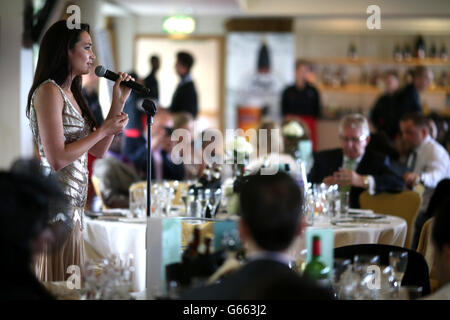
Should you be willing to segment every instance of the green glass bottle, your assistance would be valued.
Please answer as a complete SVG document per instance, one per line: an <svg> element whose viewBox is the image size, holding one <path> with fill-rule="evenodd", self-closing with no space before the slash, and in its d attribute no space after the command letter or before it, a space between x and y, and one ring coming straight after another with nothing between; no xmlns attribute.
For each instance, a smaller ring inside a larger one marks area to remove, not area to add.
<svg viewBox="0 0 450 320"><path fill-rule="evenodd" d="M321 256L321 240L319 236L313 236L313 247L312 258L306 266L304 270L304 275L309 278L325 286L329 285L329 279L328 281L329 272L329 268L320 260Z"/></svg>

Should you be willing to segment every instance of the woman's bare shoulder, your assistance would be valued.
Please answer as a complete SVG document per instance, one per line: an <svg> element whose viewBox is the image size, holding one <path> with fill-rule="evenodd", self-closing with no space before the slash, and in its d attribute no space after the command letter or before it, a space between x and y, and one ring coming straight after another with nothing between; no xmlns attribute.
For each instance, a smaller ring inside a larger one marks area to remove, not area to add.
<svg viewBox="0 0 450 320"><path fill-rule="evenodd" d="M51 82L46 82L37 88L34 97L34 106L38 108L49 106L56 104L62 108L63 106L63 98L59 88Z"/></svg>

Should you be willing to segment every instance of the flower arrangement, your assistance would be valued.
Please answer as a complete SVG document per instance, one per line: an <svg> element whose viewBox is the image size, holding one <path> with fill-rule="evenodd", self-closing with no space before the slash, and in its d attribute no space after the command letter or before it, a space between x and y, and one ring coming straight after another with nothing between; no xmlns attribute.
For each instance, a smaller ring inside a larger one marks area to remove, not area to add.
<svg viewBox="0 0 450 320"><path fill-rule="evenodd" d="M230 141L226 145L226 149L228 154L232 159L233 169L233 173L234 177L243 176L245 171L245 167L249 160L249 156L253 151L253 147L244 137L240 136Z"/></svg>
<svg viewBox="0 0 450 320"><path fill-rule="evenodd" d="M303 137L305 133L303 127L296 121L291 121L282 127L282 133L284 137L296 139Z"/></svg>
<svg viewBox="0 0 450 320"><path fill-rule="evenodd" d="M227 143L226 148L228 152L232 152L234 154L250 155L253 151L253 146L244 138L246 137L239 136L232 140Z"/></svg>

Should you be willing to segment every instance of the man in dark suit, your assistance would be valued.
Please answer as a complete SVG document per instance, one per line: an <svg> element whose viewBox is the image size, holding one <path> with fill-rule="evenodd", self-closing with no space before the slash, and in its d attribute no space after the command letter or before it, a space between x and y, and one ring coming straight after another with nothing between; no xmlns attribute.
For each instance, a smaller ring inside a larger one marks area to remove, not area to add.
<svg viewBox="0 0 450 320"><path fill-rule="evenodd" d="M433 74L430 69L424 66L417 66L413 71L413 82L407 85L395 93L394 102L394 110L391 121L391 128L390 139L396 139L400 134L400 119L406 114L416 112L423 113L423 111L420 102L420 93L426 90L432 82L433 78Z"/></svg>
<svg viewBox="0 0 450 320"><path fill-rule="evenodd" d="M158 101L159 99L159 88L158 81L156 78L156 74L160 67L160 60L158 56L154 55L152 55L150 59L151 68L151 72L150 73L144 80L145 85L149 90L150 88L150 93L149 97Z"/></svg>
<svg viewBox="0 0 450 320"><path fill-rule="evenodd" d="M176 72L180 76L181 80L177 87L172 99L170 110L173 113L185 111L191 113L195 120L197 116L198 112L198 107L197 94L195 86L190 74L191 69L194 63L194 59L190 53L184 52L177 52L177 59L175 67Z"/></svg>
<svg viewBox="0 0 450 320"><path fill-rule="evenodd" d="M370 133L368 123L365 117L359 114L352 114L344 117L341 121L339 127L339 132L342 148L322 151L314 154L314 164L308 176L308 181L314 183L337 184L344 188L350 186L350 207L355 208L359 208L359 196L364 190L368 190L371 195L380 192L397 192L404 189L404 183L402 178L391 168L389 158L367 148L370 138Z"/></svg>
<svg viewBox="0 0 450 320"><path fill-rule="evenodd" d="M295 181L286 173L280 171L274 175L252 175L243 183L240 195L240 208L241 218L239 226L241 241L246 243L248 262L237 271L223 279L220 283L194 289L185 293L180 299L197 299L218 300L243 299L332 299L329 292L306 279L301 277L294 271L289 268L290 257L285 253L296 237L302 230L302 193Z"/></svg>

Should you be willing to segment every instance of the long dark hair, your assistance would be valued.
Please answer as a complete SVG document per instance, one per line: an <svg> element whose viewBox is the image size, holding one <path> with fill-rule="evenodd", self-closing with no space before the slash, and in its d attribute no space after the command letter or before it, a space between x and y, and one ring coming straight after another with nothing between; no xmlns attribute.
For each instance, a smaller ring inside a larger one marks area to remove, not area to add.
<svg viewBox="0 0 450 320"><path fill-rule="evenodd" d="M74 48L75 44L80 40L80 34L84 31L89 32L90 28L88 24L80 24L80 28L69 29L66 24L66 20L62 20L53 24L46 32L41 42L40 47L38 61L32 87L29 92L26 113L29 118L31 99L33 93L40 84L48 79L52 79L60 86L66 81L67 77L71 74L72 70L68 55L68 50ZM73 80L70 88L75 99L82 111L82 115L88 122L91 129L97 124L91 110L89 108L85 99L82 94L82 78L78 74Z"/></svg>

